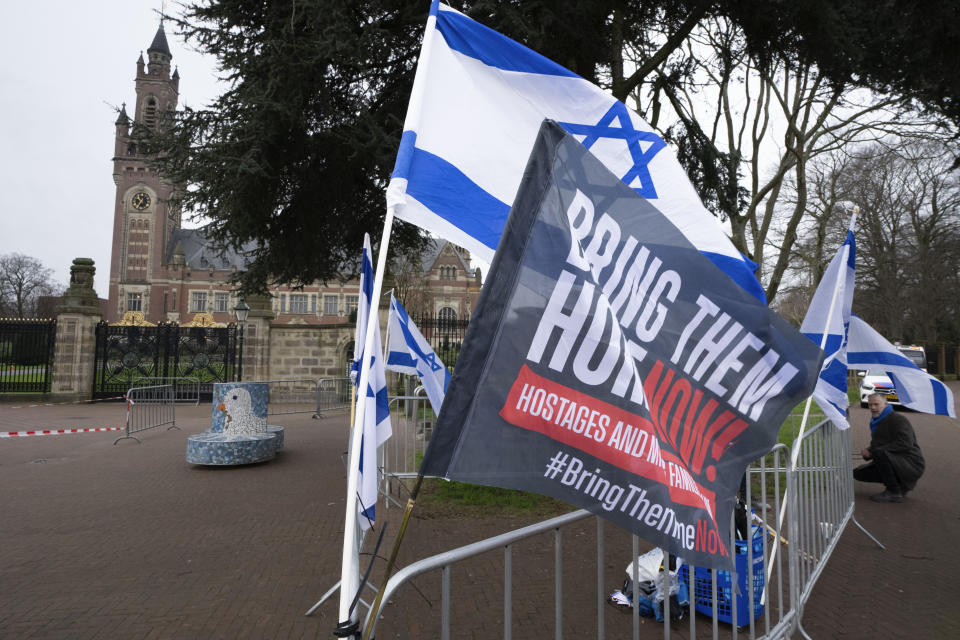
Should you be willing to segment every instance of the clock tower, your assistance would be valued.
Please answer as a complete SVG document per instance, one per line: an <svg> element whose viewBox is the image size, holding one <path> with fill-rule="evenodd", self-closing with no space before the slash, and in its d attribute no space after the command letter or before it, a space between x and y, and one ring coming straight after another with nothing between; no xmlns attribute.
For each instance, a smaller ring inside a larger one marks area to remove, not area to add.
<svg viewBox="0 0 960 640"><path fill-rule="evenodd" d="M171 56L162 21L147 51L148 60L145 65L142 53L137 61L135 83L136 99L132 114L128 114L125 103L116 121L113 176L116 187L107 320L116 321L127 311L139 311L152 323L164 318L162 293L158 287L166 272L165 261L172 232L181 226L180 212L167 205L175 188L152 167L137 147L135 133L138 128L156 129L164 126L176 108L178 101L179 74L175 69L171 75Z"/></svg>

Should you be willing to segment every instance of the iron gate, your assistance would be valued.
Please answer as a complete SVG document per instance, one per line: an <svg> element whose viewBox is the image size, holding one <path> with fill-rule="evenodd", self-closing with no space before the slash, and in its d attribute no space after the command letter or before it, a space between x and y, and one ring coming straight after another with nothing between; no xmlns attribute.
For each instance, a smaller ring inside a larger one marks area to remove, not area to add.
<svg viewBox="0 0 960 640"><path fill-rule="evenodd" d="M223 327L184 327L170 323L153 326L113 326L101 321L96 328L95 370L93 396L97 398L121 396L139 380L146 378L162 380L177 378L194 378L199 381L201 399L210 399L213 383L230 381L234 379L236 360L236 329L234 325Z"/></svg>
<svg viewBox="0 0 960 640"><path fill-rule="evenodd" d="M45 393L50 391L56 330L56 320L50 319L0 319L0 393L11 392Z"/></svg>
<svg viewBox="0 0 960 640"><path fill-rule="evenodd" d="M428 342L434 349L441 361L448 367L453 368L459 356L469 320L447 318L440 315L422 314L418 316L410 316L414 323Z"/></svg>

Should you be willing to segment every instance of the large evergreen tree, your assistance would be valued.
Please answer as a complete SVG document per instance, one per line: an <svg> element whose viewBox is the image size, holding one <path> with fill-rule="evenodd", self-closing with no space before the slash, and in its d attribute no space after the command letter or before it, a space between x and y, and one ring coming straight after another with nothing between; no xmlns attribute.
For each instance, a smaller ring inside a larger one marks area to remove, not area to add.
<svg viewBox="0 0 960 640"><path fill-rule="evenodd" d="M175 24L194 46L216 58L229 88L210 106L173 115L172 126L149 140L168 179L188 187L180 195L186 209L211 220L209 232L224 245L255 247L252 266L243 276L244 289L262 289L269 281L300 282L331 278L354 260L364 231L379 230L385 209L383 191L393 165L429 3L400 0L193 0ZM478 1L449 3L611 90L621 100L655 78L658 69L700 21L720 14L742 27L748 48L760 58L776 56L797 65L816 65L833 81L899 91L959 123L958 88L949 80L960 76L960 63L943 47L959 29L954 1L921 6L906 2L861 0L744 0L736 3L705 0L583 0L579 2L549 2L545 0ZM392 240L401 250L417 246L419 232L401 223ZM624 65L624 51L646 52L637 67ZM691 149L691 173L704 176L696 151Z"/></svg>

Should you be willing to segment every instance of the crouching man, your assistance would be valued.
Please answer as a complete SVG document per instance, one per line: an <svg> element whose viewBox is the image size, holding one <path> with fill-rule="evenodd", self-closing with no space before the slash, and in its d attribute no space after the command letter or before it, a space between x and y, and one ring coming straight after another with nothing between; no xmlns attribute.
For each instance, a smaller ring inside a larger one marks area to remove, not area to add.
<svg viewBox="0 0 960 640"><path fill-rule="evenodd" d="M895 413L883 394L875 393L868 397L868 406L872 417L870 421L871 437L870 446L861 451L862 459L869 461L853 470L854 479L864 482L882 483L886 486L883 492L870 496L871 500L878 502L902 502L905 495L915 487L917 481L924 472L925 462L911 424L903 415Z"/></svg>

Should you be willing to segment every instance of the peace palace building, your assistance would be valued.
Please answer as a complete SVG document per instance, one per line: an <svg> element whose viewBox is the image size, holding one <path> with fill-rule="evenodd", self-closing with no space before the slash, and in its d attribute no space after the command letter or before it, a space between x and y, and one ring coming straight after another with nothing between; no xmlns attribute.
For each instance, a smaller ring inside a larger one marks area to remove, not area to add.
<svg viewBox="0 0 960 640"><path fill-rule="evenodd" d="M209 242L202 229L182 229L180 211L167 206L176 185L170 184L139 154L130 133L133 123L153 128L163 125L165 115L177 109L180 75L175 68L171 74L171 55L162 23L147 51L147 63L142 56L136 61L135 106L129 116L125 104L116 121L114 167L113 174L116 190L107 321L118 322L127 311L141 312L145 321L190 323L198 313L210 314L216 323L230 323L238 300L230 281L232 275L246 266L245 256L231 251L223 252ZM422 258L422 310L445 319L468 319L479 294L480 284L479 271L469 267L469 253L443 241L436 241ZM283 285L270 288L274 325L321 325L346 323L358 300L358 280L325 283L317 282L298 290Z"/></svg>

